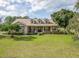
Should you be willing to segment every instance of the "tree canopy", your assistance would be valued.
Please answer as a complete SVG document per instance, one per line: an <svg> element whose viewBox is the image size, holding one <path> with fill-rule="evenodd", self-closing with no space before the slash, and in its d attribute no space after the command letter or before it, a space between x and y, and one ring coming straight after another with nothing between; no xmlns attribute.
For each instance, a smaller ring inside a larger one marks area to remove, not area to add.
<svg viewBox="0 0 79 59"><path fill-rule="evenodd" d="M5 18L5 23L9 23L10 24L17 19L20 19L18 18L23 19L28 19L30 17L26 16L21 17L23 16L8 16L6 17Z"/></svg>
<svg viewBox="0 0 79 59"><path fill-rule="evenodd" d="M79 18L78 20L79 16L77 16L79 15L75 16L70 20L69 21L69 25L67 27L68 31L74 31L74 33L79 31Z"/></svg>
<svg viewBox="0 0 79 59"><path fill-rule="evenodd" d="M76 10L78 10L79 8L79 0L77 0L77 2L75 6Z"/></svg>
<svg viewBox="0 0 79 59"><path fill-rule="evenodd" d="M60 27L62 27L66 28L69 23L69 20L74 16L74 12L69 10L63 9L61 9L61 10L51 14L51 18L56 22L57 22Z"/></svg>
<svg viewBox="0 0 79 59"><path fill-rule="evenodd" d="M14 20L15 22L16 17L14 16L9 16L5 17L5 23L11 24Z"/></svg>
<svg viewBox="0 0 79 59"><path fill-rule="evenodd" d="M11 24L5 23L0 25L0 30L2 31L6 31L13 30L18 31L20 31L18 30L22 28L17 24Z"/></svg>
<svg viewBox="0 0 79 59"><path fill-rule="evenodd" d="M75 12L77 13L75 13L73 18L69 20L69 25L67 27L68 31L73 32L75 34L79 34L79 13L77 12ZM79 7L79 0L78 1L75 6L76 10L76 11L78 11Z"/></svg>

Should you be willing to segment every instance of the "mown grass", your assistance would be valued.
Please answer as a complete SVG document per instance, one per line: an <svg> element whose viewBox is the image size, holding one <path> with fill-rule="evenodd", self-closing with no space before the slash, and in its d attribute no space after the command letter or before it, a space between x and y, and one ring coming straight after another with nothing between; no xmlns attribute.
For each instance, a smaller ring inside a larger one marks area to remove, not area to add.
<svg viewBox="0 0 79 59"><path fill-rule="evenodd" d="M39 35L27 36L27 37L23 39L23 36L21 39L20 37L16 39L17 38L1 38L0 41L0 57L16 57L14 58L20 57L18 58L23 57L31 57L29 58L34 57L40 57L38 58L45 57L79 57L79 41L74 41L72 38L73 35L55 35L57 34L52 35L48 34L50 35L45 35L37 36Z"/></svg>

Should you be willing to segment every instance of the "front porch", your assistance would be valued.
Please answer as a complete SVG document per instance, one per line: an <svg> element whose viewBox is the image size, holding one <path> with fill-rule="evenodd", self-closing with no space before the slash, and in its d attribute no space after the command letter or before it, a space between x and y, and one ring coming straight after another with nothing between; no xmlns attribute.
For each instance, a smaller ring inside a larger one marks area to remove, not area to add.
<svg viewBox="0 0 79 59"><path fill-rule="evenodd" d="M52 33L54 29L55 31L56 29L57 28L50 26L30 26L26 29L29 29L27 30L28 34L31 33L32 33L32 34L41 32L44 33Z"/></svg>

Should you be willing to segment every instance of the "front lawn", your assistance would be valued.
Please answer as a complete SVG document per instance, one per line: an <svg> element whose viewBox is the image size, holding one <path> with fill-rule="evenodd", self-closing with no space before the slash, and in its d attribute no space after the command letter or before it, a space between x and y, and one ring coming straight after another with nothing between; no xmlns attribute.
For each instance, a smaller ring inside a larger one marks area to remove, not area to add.
<svg viewBox="0 0 79 59"><path fill-rule="evenodd" d="M48 34L50 35L45 35L37 36L39 35L28 36L25 38L22 37L21 39L20 37L16 38L12 39L13 38L1 38L0 41L0 57L79 57L79 41L75 41L72 39L72 35L58 35L54 34L52 35Z"/></svg>

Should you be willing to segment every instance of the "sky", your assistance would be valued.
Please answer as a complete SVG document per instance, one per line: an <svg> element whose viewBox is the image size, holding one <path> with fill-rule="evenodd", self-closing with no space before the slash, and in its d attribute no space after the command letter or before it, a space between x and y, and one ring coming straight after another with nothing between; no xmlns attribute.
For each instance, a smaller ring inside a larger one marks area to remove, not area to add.
<svg viewBox="0 0 79 59"><path fill-rule="evenodd" d="M78 0L0 0L0 16L29 16L31 18L50 18L50 14L55 12L63 8L66 9L73 10L74 8L74 6L77 1Z"/></svg>

